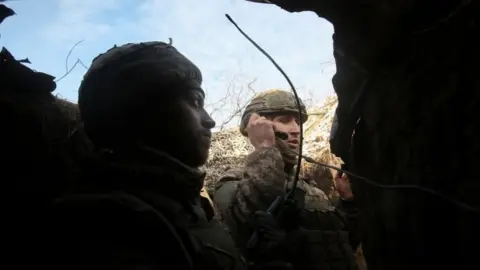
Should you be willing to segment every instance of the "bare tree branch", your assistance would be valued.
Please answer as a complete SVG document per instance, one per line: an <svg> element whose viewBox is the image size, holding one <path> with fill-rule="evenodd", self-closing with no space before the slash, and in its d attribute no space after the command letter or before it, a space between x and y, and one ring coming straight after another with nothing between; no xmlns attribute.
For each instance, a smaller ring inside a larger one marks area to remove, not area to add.
<svg viewBox="0 0 480 270"><path fill-rule="evenodd" d="M68 53L66 58L65 61L66 72L70 71L69 70L68 65L68 61L71 54L76 47L77 46L85 40L81 40L76 43L74 45L69 51L69 53Z"/></svg>
<svg viewBox="0 0 480 270"><path fill-rule="evenodd" d="M321 74L324 74L326 70L327 69L333 66L335 66L335 64L334 60L330 60L325 62L320 63L321 69Z"/></svg>
<svg viewBox="0 0 480 270"><path fill-rule="evenodd" d="M238 74L228 81L225 94L219 99L206 105L206 108L212 116L217 119L221 119L221 123L217 126L221 131L225 128L236 118L240 117L246 107L253 97L257 92L253 86L257 79L245 81L245 77Z"/></svg>
<svg viewBox="0 0 480 270"><path fill-rule="evenodd" d="M88 70L88 66L87 68L86 65L79 59L77 59L77 60L74 64L71 69L67 71L64 75L59 78L60 79L55 80L55 82L58 82L65 78L66 76L70 74L70 72L74 70L74 69L77 65L78 64L79 64L85 68L87 70Z"/></svg>
<svg viewBox="0 0 480 270"><path fill-rule="evenodd" d="M240 74L236 74L231 79L227 81L225 91L220 98L205 105L205 108L217 122L217 130L221 131L231 126L232 122L241 117L244 111L254 96L258 93L254 86L258 79L249 79ZM324 114L323 109L336 103L337 99L332 100L320 107L316 107L321 103L319 97L314 89L303 89L297 88L297 91L302 90L303 94L301 98L307 109L312 109L308 113L311 115L320 115Z"/></svg>
<svg viewBox="0 0 480 270"><path fill-rule="evenodd" d="M57 82L59 82L72 72L77 65L78 64L79 64L85 68L87 71L88 69L88 68L78 57L77 59L73 66L69 70L68 65L68 61L71 54L75 48L77 46L82 42L85 40L80 40L70 49L65 60L66 73L58 79L54 81Z"/></svg>
<svg viewBox="0 0 480 270"><path fill-rule="evenodd" d="M256 82L256 78L248 83L247 84L247 90L243 87L240 88L240 91L234 93L235 101L232 105L235 106L232 108L234 108L230 113L226 120L224 120L220 126L220 130L223 130L234 118L239 117L240 117L246 107L250 102L257 92L253 89L252 85ZM246 90L251 94L245 93L245 89ZM248 98L244 98L246 94Z"/></svg>

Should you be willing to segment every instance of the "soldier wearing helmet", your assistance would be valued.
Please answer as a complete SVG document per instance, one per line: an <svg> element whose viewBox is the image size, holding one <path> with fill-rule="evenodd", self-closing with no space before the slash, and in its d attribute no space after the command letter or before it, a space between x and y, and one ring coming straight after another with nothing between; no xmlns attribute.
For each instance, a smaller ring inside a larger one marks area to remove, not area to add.
<svg viewBox="0 0 480 270"><path fill-rule="evenodd" d="M291 93L281 90L273 89L261 93L255 96L245 110L242 116L240 126L240 132L251 139L253 146L257 148L258 144L264 142L257 142L257 137L248 136L248 129L255 125L259 126L271 120L272 126L277 132L281 132L289 136L284 140L277 140L273 137L268 138L280 149L284 161L291 165L296 164L296 157L295 153L299 145L300 134L299 126L308 120L308 116L304 103L300 104L302 119L299 119L298 107L295 98ZM290 171L294 166L287 166Z"/></svg>
<svg viewBox="0 0 480 270"><path fill-rule="evenodd" d="M294 168L296 164L300 137L300 126L309 118L303 103L297 106L294 96L288 92L280 90L270 90L256 95L245 110L240 123L240 132L249 139L255 149L247 158L244 167L230 169L216 182L214 201L224 222L247 258L253 262L260 262L264 259L271 260L285 261L292 264L295 269L329 269L334 266L343 269L357 269L352 245L357 246L356 239L349 240L348 219L333 206L324 192L316 187L314 180L301 177L296 192L297 209L289 222L296 220L295 229L287 228L280 222L273 219L264 212L278 196L283 196L286 187L292 186ZM261 238L269 243L263 243L256 249L247 249L246 244L253 232L259 230L268 233ZM286 138L276 138L275 132L287 133ZM350 203L345 201L345 207Z"/></svg>
<svg viewBox="0 0 480 270"><path fill-rule="evenodd" d="M50 217L52 232L49 240L52 247L49 269L195 269L227 269L244 270L246 266L231 237L214 217L210 204L201 201L200 192L203 185L205 173L198 168L206 162L210 145L211 129L216 125L203 106L205 95L201 87L202 75L197 66L170 45L162 42L148 42L116 46L94 59L80 86L79 95L79 106L86 134L94 146L94 156L86 162L81 179L72 189L71 193L57 201L51 208Z"/></svg>

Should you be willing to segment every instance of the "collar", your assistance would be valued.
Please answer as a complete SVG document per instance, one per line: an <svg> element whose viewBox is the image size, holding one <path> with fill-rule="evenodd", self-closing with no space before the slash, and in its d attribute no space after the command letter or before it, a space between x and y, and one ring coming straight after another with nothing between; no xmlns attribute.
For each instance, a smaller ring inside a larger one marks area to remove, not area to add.
<svg viewBox="0 0 480 270"><path fill-rule="evenodd" d="M96 182L89 182L95 186L102 186L108 189L118 189L135 192L146 192L166 196L178 200L183 200L194 201L198 198L203 185L206 173L197 168L190 167L164 152L154 149L150 147L141 145L126 151L115 151L104 149L93 159L93 170L88 170L97 175L86 178Z"/></svg>

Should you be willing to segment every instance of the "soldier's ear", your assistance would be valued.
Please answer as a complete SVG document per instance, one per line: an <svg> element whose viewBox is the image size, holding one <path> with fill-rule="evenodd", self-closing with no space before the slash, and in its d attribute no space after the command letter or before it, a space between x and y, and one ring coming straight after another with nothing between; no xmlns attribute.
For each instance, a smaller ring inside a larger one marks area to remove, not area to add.
<svg viewBox="0 0 480 270"><path fill-rule="evenodd" d="M260 115L256 113L252 113L249 118L248 124L247 127L251 122L255 121L261 117Z"/></svg>

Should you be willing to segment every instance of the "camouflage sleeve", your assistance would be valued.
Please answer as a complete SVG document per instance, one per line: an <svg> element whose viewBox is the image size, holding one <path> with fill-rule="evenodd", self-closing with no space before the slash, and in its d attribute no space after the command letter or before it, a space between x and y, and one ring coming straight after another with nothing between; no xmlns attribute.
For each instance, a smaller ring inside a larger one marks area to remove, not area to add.
<svg viewBox="0 0 480 270"><path fill-rule="evenodd" d="M349 231L350 242L353 249L356 250L356 249L360 243L360 239L359 230L360 232L359 223L359 210L355 201L353 200L345 200L339 199L336 205L337 210L344 216L346 223L346 227L345 229Z"/></svg>
<svg viewBox="0 0 480 270"><path fill-rule="evenodd" d="M239 183L235 199L239 206L240 210L245 217L258 210L266 210L277 197L284 195L285 184L286 176L285 178L284 167L285 165L280 152L277 148L263 148L255 151L248 156L246 161L245 170L241 180Z"/></svg>
<svg viewBox="0 0 480 270"><path fill-rule="evenodd" d="M258 210L266 210L277 197L283 195L285 183L284 163L281 155L278 149L274 148L263 148L253 151L247 158L245 167L240 170L226 172L216 183L214 199L217 208L225 223L236 240L242 239L250 235L247 225L251 214Z"/></svg>

